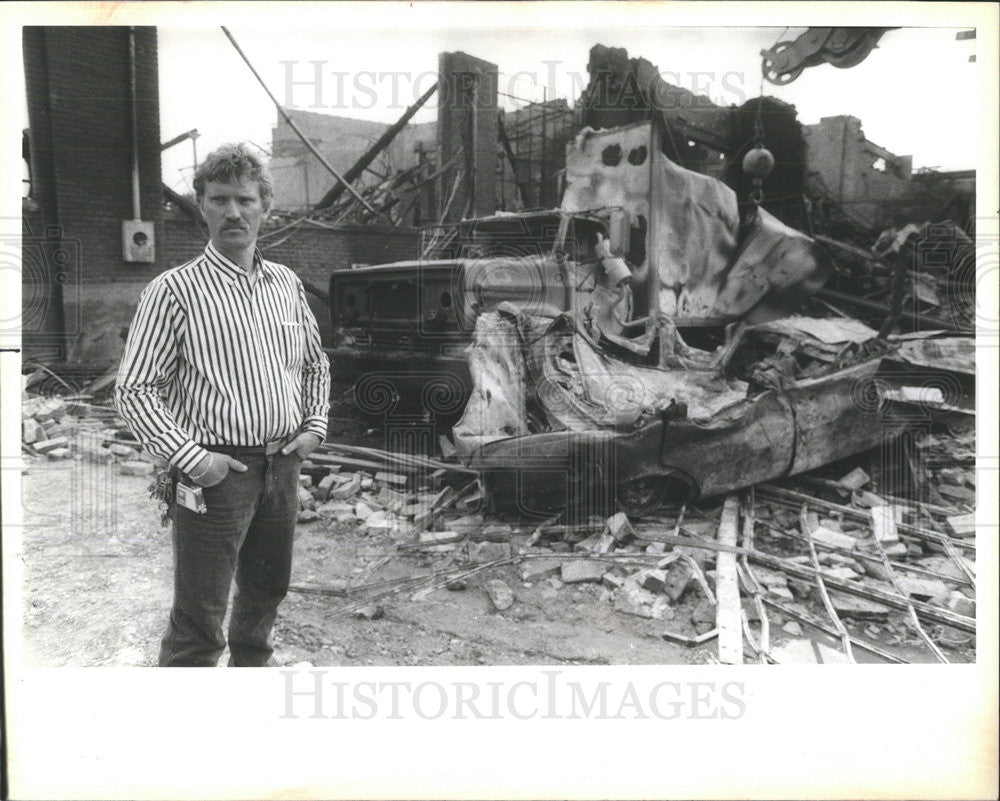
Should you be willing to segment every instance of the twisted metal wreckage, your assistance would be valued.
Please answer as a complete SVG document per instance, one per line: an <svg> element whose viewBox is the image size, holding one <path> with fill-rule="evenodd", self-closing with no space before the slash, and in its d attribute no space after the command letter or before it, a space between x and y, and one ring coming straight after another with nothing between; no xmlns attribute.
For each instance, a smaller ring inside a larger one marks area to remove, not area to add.
<svg viewBox="0 0 1000 801"><path fill-rule="evenodd" d="M876 377L884 358L907 360L894 340L851 318L807 318L794 313L834 273L825 249L758 206L741 221L734 191L717 179L677 166L658 147L655 121L606 130L584 129L567 151L565 193L559 210L508 214L463 223L461 251L451 257L334 273L330 292L340 357L358 359L377 328L383 338L379 357L413 362L413 348L446 363L473 337L464 355L473 384L464 415L452 431L460 457L483 475L491 497L514 502L523 510L543 512L570 504L615 506L639 515L665 502L710 496L808 470L868 450L899 431L888 418ZM401 293L401 284L414 284L417 318ZM391 352L391 343L405 342L411 349Z"/></svg>

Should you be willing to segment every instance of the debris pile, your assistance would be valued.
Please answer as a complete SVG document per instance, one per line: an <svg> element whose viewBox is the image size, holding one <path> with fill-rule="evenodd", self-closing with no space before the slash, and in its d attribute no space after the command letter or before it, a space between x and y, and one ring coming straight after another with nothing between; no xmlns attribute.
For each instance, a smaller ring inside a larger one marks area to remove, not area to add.
<svg viewBox="0 0 1000 801"><path fill-rule="evenodd" d="M946 330L970 333L974 330L976 310L976 251L974 237L952 221L904 225L884 230L877 236L857 234L867 248L819 234L814 238L827 248L836 268L831 281L817 294L817 311L854 314L873 325L881 325L888 318L917 328Z"/></svg>
<svg viewBox="0 0 1000 801"><path fill-rule="evenodd" d="M292 590L342 598L333 616L351 614L372 620L383 615L383 603L403 593L418 602L437 590L481 591L496 614L514 614L527 597L553 598L566 588L585 589L617 614L663 623L662 639L693 648L718 642L720 662L851 662L970 661L975 658L975 565L974 487L971 473L937 454L943 449L956 454L971 446L969 431L929 435L920 445L932 486L968 488L972 499L945 499L943 504L890 495L858 460L835 479L811 472L779 484L762 484L724 501L663 507L655 513L631 518L622 512L568 524L555 517L538 524L506 521L486 513L478 480L457 464L372 450L324 446L305 468L311 476L302 492L304 519L324 518L359 527L382 546L377 556L351 578L324 585L296 585ZM431 568L388 581L373 580L377 570L407 554Z"/></svg>
<svg viewBox="0 0 1000 801"><path fill-rule="evenodd" d="M392 454L378 449L332 444L323 444L302 463L299 493L300 503L299 522L330 521L334 522L357 521L371 534L385 534L399 541L419 537L423 543L435 546L448 545L448 532L427 530L445 510L454 509L464 512L478 508L482 501L475 472L459 465L413 455Z"/></svg>
<svg viewBox="0 0 1000 801"><path fill-rule="evenodd" d="M733 662L749 659L765 662L968 661L975 659L976 604L975 417L965 412L933 419L909 440L910 448L883 461L877 449L717 499L664 504L643 514L571 515L566 510L541 521L499 516L480 473L458 462L454 444L442 436L440 459L328 442L302 464L299 520L327 526L334 537L357 537L371 546L351 577L319 585L297 585L293 590L340 598L333 616L350 614L373 622L383 617L385 602L402 594L416 603L439 590L481 593L496 615L515 615L529 599L552 599L565 592L585 593L616 614L657 626L664 641L685 646L706 659ZM84 459L115 466L124 474L147 475L155 470L113 410L84 395L26 395L22 407L23 451L50 460ZM393 560L407 559L404 577L380 580L377 573Z"/></svg>
<svg viewBox="0 0 1000 801"><path fill-rule="evenodd" d="M25 395L22 402L22 452L52 460L79 460L91 463L115 465L122 474L143 476L152 474L156 470L157 460L143 452L123 421L111 407L95 403L92 395L70 394L64 396L56 395Z"/></svg>

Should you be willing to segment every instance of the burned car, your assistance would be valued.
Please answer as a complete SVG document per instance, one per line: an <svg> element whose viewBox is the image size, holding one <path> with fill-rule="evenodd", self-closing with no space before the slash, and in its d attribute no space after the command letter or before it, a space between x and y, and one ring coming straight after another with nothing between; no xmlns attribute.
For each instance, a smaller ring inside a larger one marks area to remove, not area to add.
<svg viewBox="0 0 1000 801"><path fill-rule="evenodd" d="M604 131L583 130L568 150L561 209L467 221L437 244L455 248L447 257L334 273L331 284L337 360L353 365L358 374L383 371L388 363L425 381L442 369L462 375L468 400L453 433L460 457L483 474L490 495L514 501L523 513L540 513L568 505L585 507L616 506L641 514L668 499L704 497L810 469L875 446L885 432L882 408L873 379L884 354L894 347L858 321L805 318L796 313L833 273L829 257L813 240L759 208L741 220L735 193L716 179L682 168L665 157L650 123Z"/></svg>
<svg viewBox="0 0 1000 801"><path fill-rule="evenodd" d="M597 345L584 327L567 314L552 321L530 320L512 308L482 316L470 357L477 382L462 420L454 428L456 446L468 464L483 472L490 495L515 502L521 513L542 514L570 505L592 509L618 507L631 514L645 514L666 501L685 502L808 470L871 448L894 431L886 423L877 375L883 356L895 347L861 324L796 317L755 325L737 325L730 331L730 340L713 352L690 349L669 325L664 326L661 355L670 347L669 367L640 366Z"/></svg>
<svg viewBox="0 0 1000 801"><path fill-rule="evenodd" d="M333 272L329 284L334 341L331 353L336 368L344 377L357 378L391 368L398 377L411 372L417 380L443 370L459 376L468 387L468 367L465 353L479 315L494 310L502 302L512 303L526 313L550 317L579 308L599 308L605 313L604 325L617 332L631 315L631 293L608 281L595 250L601 241L609 241L616 250L621 247L623 213L615 209L602 209L595 213L554 210L501 215L471 220L430 232L439 239L427 244L428 258Z"/></svg>

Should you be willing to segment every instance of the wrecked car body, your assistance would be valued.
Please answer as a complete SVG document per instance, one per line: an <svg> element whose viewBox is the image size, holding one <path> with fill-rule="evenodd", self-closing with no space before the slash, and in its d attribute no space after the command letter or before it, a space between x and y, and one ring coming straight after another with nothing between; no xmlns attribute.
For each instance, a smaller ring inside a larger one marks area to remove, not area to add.
<svg viewBox="0 0 1000 801"><path fill-rule="evenodd" d="M884 353L894 346L877 339L838 342L831 362L817 356L819 341L803 330L792 336L781 328L795 327L796 319L739 328L729 342L700 367L656 368L636 366L601 352L568 315L558 318L530 346L518 329L526 326L523 318L502 311L484 318L473 347L476 385L462 421L454 429L456 447L469 465L483 472L491 495L515 501L522 512L543 513L586 499L635 514L645 514L666 501L685 502L805 471L868 449L892 433L885 420L876 375Z"/></svg>
<svg viewBox="0 0 1000 801"><path fill-rule="evenodd" d="M684 169L664 156L655 124L643 123L606 131L584 130L568 149L561 209L465 221L450 258L334 273L330 289L340 356L391 358L422 375L449 362L467 367L471 386L462 418L453 429L456 449L467 465L482 472L491 496L515 502L522 512L543 512L567 506L616 507L641 514L664 502L709 496L810 469L873 447L887 432L875 377L884 355L895 348L859 321L804 318L794 313L833 273L829 255L812 240L760 209L741 220L735 192L714 178Z"/></svg>
<svg viewBox="0 0 1000 801"><path fill-rule="evenodd" d="M430 248L432 258L332 272L329 286L334 337L332 359L337 370L351 378L390 366L401 376L411 371L418 379L436 370L449 370L469 382L465 352L479 315L493 310L502 302L512 303L526 313L548 317L583 308L600 310L602 329L619 333L632 312L630 292L619 285L625 264L617 265L617 282L607 274L594 250L600 238L618 243L623 235L620 210L605 208L596 213L555 210L509 214L466 221L451 228L445 242Z"/></svg>

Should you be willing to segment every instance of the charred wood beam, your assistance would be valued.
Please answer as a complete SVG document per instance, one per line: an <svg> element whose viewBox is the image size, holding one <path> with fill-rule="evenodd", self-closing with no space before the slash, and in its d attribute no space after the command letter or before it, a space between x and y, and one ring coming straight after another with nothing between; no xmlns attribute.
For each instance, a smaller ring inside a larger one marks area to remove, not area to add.
<svg viewBox="0 0 1000 801"><path fill-rule="evenodd" d="M343 177L343 182L338 183L327 192L314 207L314 211L322 210L332 205L347 188L354 192L353 188L348 186L361 175L381 152L390 144L416 113L437 90L439 84L435 83L412 105L403 114L358 160L353 166L346 171Z"/></svg>
<svg viewBox="0 0 1000 801"><path fill-rule="evenodd" d="M883 322L878 334L879 339L885 339L896 325L901 315L906 273L906 264L898 253L893 256L891 294L890 299L890 312Z"/></svg>
<svg viewBox="0 0 1000 801"><path fill-rule="evenodd" d="M519 177L518 168L516 158L507 135L504 123L504 114L502 111L498 113L498 135L511 168L515 183L517 187L523 205L526 209L530 206L529 195L527 188Z"/></svg>

